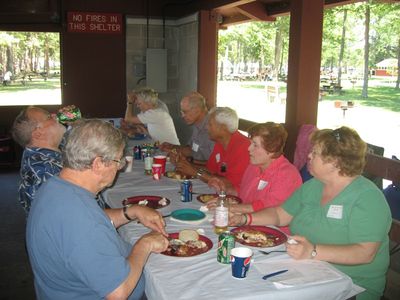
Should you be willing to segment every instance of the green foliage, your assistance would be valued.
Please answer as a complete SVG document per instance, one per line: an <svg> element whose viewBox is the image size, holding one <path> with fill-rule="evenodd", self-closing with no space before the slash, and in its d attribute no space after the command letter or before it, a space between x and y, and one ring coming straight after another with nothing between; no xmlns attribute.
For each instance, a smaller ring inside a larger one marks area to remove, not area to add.
<svg viewBox="0 0 400 300"><path fill-rule="evenodd" d="M218 56L219 60L228 59L232 64L236 65L242 62L259 62L261 67L274 64L275 42L275 38L276 32L280 30L283 35L284 44L288 45L288 39L289 17L283 17L274 22L253 22L229 27L228 29L219 31L219 35ZM285 57L287 57L287 46L284 50Z"/></svg>
<svg viewBox="0 0 400 300"><path fill-rule="evenodd" d="M35 72L44 71L47 65L52 66L51 62L59 64L60 58L59 33L37 32L0 32L0 71L4 72L10 68L5 66L12 66L12 72L15 76L21 72Z"/></svg>

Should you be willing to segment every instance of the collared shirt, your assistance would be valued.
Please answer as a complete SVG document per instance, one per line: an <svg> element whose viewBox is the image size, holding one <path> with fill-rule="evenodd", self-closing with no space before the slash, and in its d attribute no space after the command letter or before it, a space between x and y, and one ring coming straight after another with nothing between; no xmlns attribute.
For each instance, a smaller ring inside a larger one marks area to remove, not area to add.
<svg viewBox="0 0 400 300"><path fill-rule="evenodd" d="M167 142L174 145L180 145L172 118L167 111L161 108L154 109L150 109L137 115L138 119L144 124L146 124L149 134L154 141L159 141L160 143Z"/></svg>
<svg viewBox="0 0 400 300"><path fill-rule="evenodd" d="M219 143L215 143L214 148L207 162L206 166L208 170L220 176L226 177L230 181L237 191L239 191L240 183L243 175L249 163L249 157L248 148L250 144L250 140L238 131L233 133L226 149L224 149L223 145Z"/></svg>
<svg viewBox="0 0 400 300"><path fill-rule="evenodd" d="M212 151L214 146L214 142L210 140L208 133L207 126L209 115L207 114L199 124L193 124L193 130L192 135L188 143L192 150L192 157L196 160L207 161Z"/></svg>
<svg viewBox="0 0 400 300"><path fill-rule="evenodd" d="M289 162L283 155L282 155L275 160L262 172L259 166L251 165L248 166L244 174L241 182L239 196L242 199L243 203L251 203L254 211L257 211L267 207L275 207L281 205L302 183L300 175L296 167ZM288 227L279 228L288 234L289 232Z"/></svg>
<svg viewBox="0 0 400 300"><path fill-rule="evenodd" d="M51 177L59 174L62 168L62 160L61 153L50 149L34 147L26 147L24 150L21 162L21 167L20 172L21 180L19 188L19 201L27 214L29 211L36 192L43 182L44 182Z"/></svg>

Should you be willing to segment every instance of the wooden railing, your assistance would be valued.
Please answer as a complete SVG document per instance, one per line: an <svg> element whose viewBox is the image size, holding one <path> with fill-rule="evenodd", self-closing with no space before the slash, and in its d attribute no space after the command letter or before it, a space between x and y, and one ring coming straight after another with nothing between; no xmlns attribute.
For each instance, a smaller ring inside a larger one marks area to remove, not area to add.
<svg viewBox="0 0 400 300"><path fill-rule="evenodd" d="M372 175L391 181L397 184L400 184L400 161L380 156L371 153L367 153L367 163L365 169L365 171ZM392 241L396 243L397 247L400 243L400 220L392 219L392 226L390 231L389 236Z"/></svg>

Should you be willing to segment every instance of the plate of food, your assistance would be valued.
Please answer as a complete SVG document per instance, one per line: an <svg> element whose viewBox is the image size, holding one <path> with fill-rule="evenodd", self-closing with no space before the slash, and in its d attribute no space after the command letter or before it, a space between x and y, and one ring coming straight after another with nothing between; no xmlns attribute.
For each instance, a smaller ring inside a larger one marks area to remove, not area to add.
<svg viewBox="0 0 400 300"><path fill-rule="evenodd" d="M144 196L135 196L127 198L122 201L123 206L130 205L135 205L135 204L149 207L155 209L159 209L167 206L170 204L170 200L164 197L147 195L142 195Z"/></svg>
<svg viewBox="0 0 400 300"><path fill-rule="evenodd" d="M206 215L201 211L196 209L180 209L173 211L171 214L171 218L181 222L190 223L195 222L199 222L205 219Z"/></svg>
<svg viewBox="0 0 400 300"><path fill-rule="evenodd" d="M186 229L179 232L169 233L169 245L166 251L160 253L168 256L181 257L190 257L199 255L207 252L213 247L213 243L210 239L203 235L199 235L195 230Z"/></svg>
<svg viewBox="0 0 400 300"><path fill-rule="evenodd" d="M177 171L167 171L165 174L166 177L173 179L180 180L191 179L195 178L194 176L186 175L183 174Z"/></svg>
<svg viewBox="0 0 400 300"><path fill-rule="evenodd" d="M231 231L235 237L236 242L246 246L258 247L261 248L274 247L282 244L287 241L287 236L282 232L276 229L270 227L262 226L240 226L242 227L233 228Z"/></svg>
<svg viewBox="0 0 400 300"><path fill-rule="evenodd" d="M197 196L197 200L203 203L206 203L212 200L217 200L218 198L218 194L200 194L202 195ZM242 202L240 198L236 196L232 195L227 195L226 198L228 200L229 204L237 204Z"/></svg>

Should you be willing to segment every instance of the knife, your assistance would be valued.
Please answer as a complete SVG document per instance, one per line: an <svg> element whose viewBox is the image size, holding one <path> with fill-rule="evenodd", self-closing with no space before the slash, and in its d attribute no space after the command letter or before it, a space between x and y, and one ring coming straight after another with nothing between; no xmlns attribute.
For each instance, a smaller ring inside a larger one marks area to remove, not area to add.
<svg viewBox="0 0 400 300"><path fill-rule="evenodd" d="M275 272L268 274L265 275L261 278L265 280L272 277L279 275L288 271L289 270L282 270L280 271Z"/></svg>

